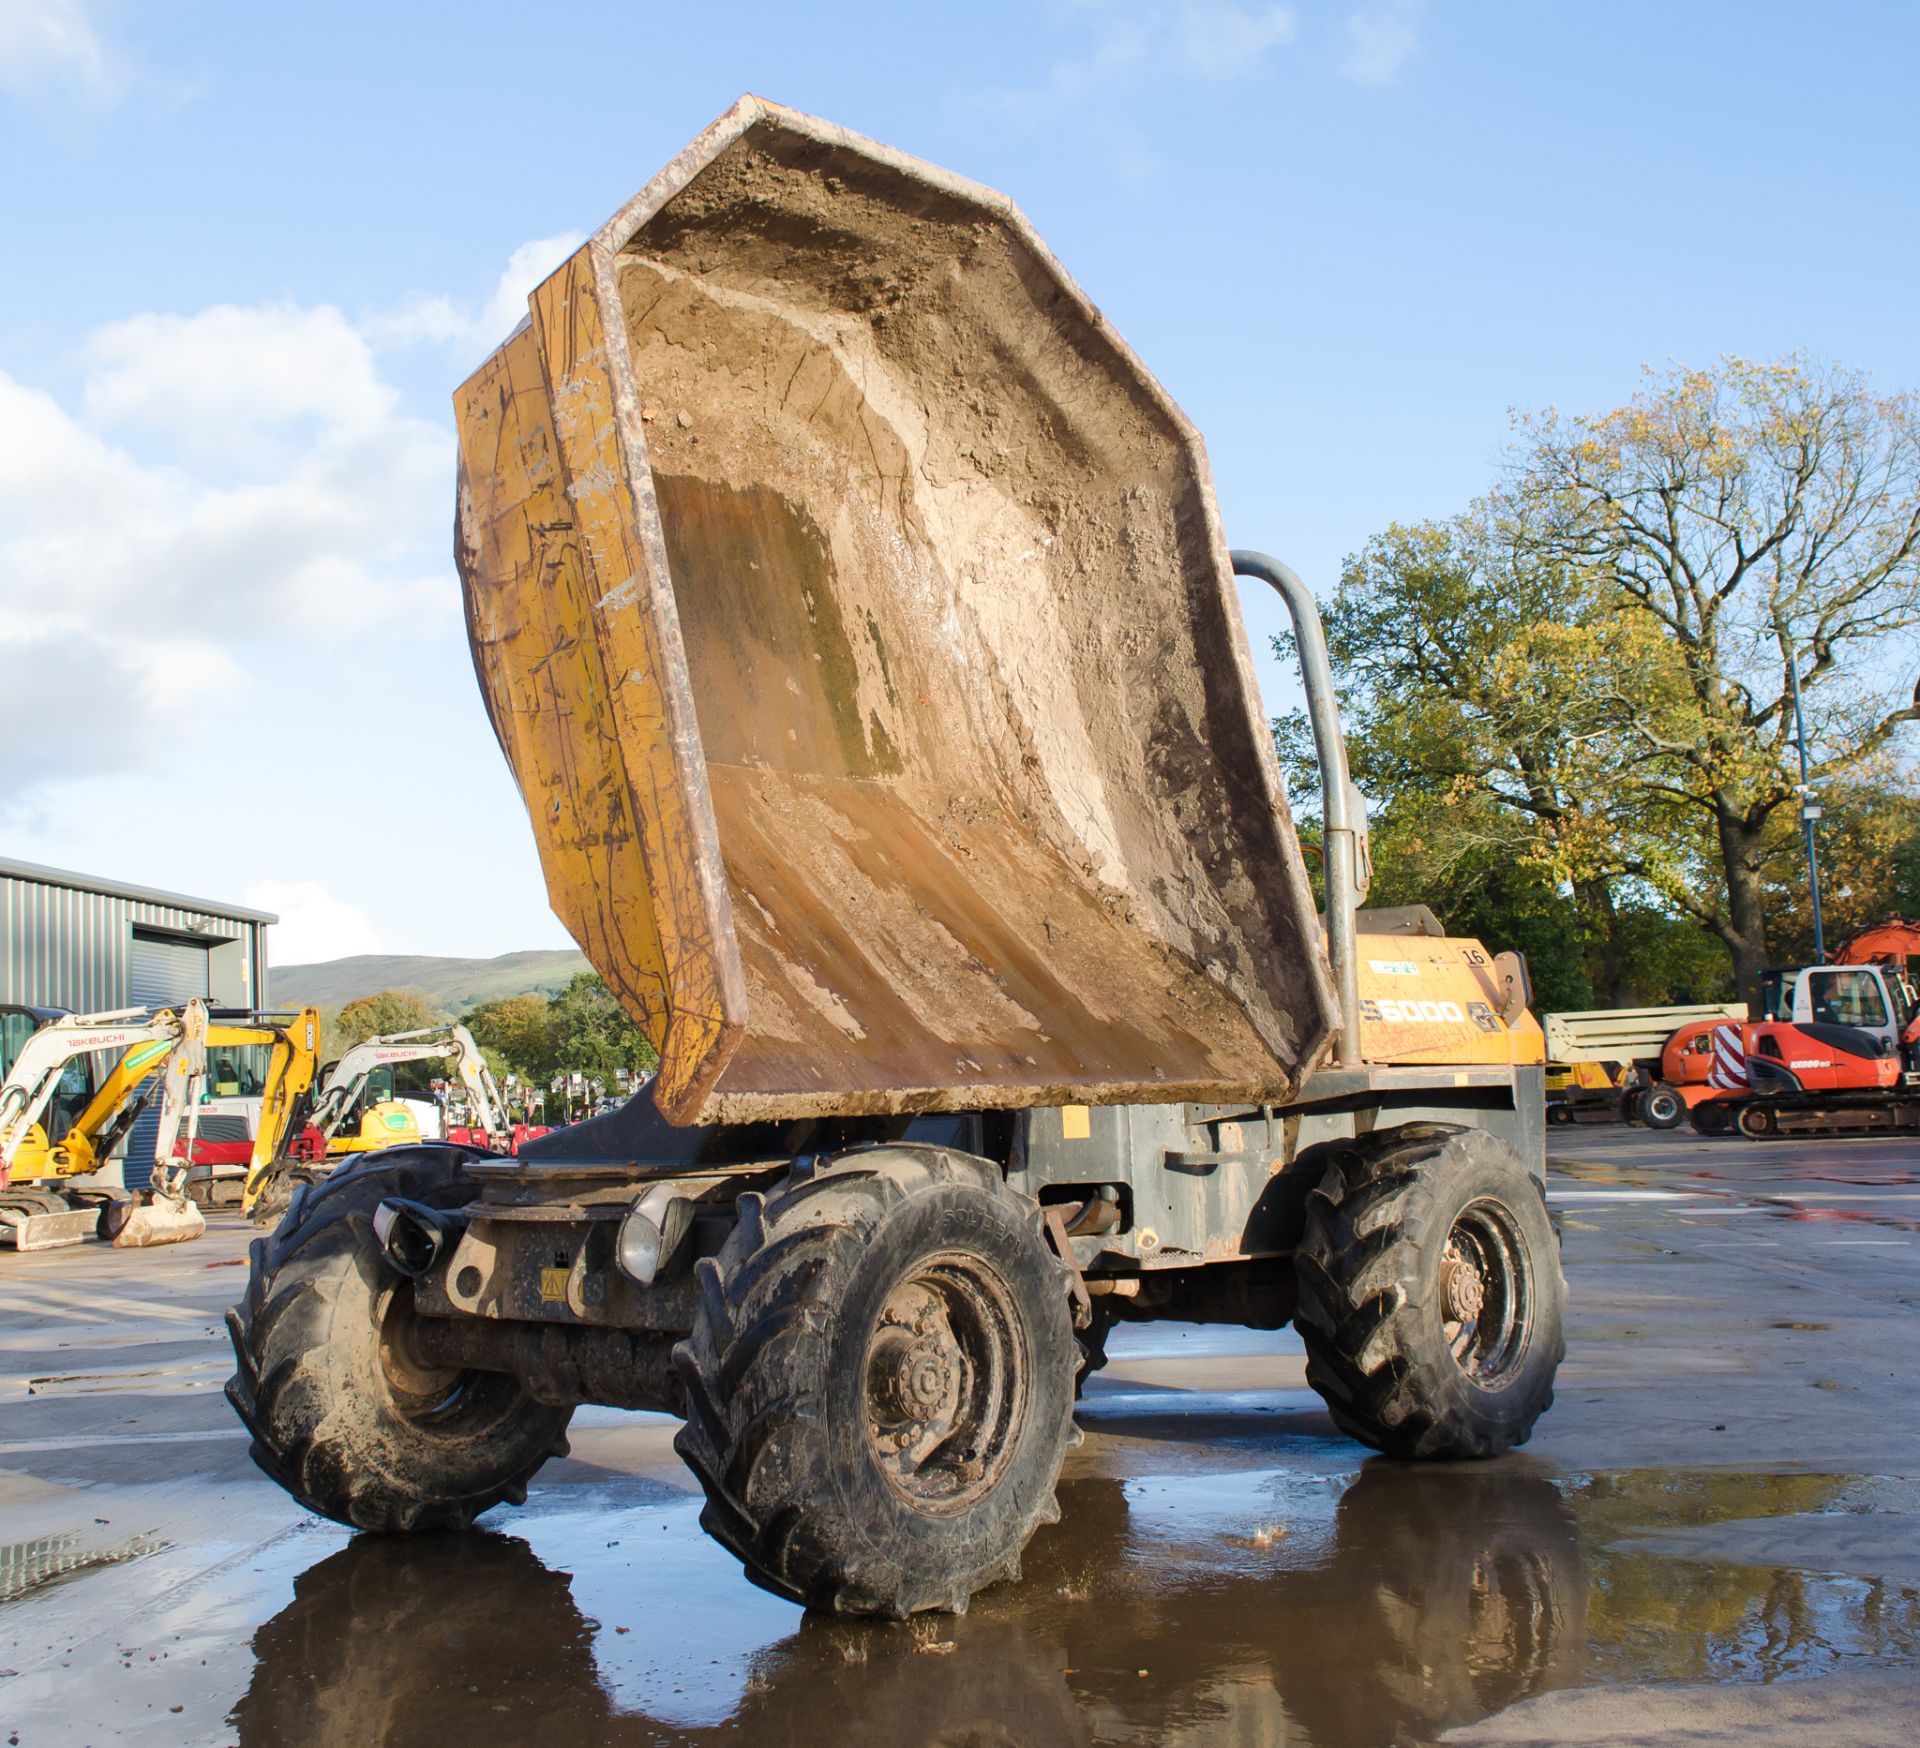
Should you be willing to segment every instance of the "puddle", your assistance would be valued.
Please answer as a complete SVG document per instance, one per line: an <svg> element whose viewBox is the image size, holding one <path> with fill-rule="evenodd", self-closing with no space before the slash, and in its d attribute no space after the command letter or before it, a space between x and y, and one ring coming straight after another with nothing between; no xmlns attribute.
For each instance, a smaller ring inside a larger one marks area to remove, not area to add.
<svg viewBox="0 0 1920 1748"><path fill-rule="evenodd" d="M698 1531L694 1500L611 1485L593 1502L557 1489L490 1532L419 1538L296 1536L280 1543L282 1562L241 1560L153 1599L154 1615L176 1632L175 1681L195 1679L181 1635L224 1636L228 1658L198 1673L201 1739L336 1748L438 1748L457 1740L574 1744L777 1742L786 1748L988 1743L1001 1747L1198 1740L1350 1747L1424 1743L1550 1692L1649 1683L1753 1683L1907 1665L1920 1650L1920 1532L1908 1481L1832 1475L1635 1471L1564 1477L1522 1458L1470 1469L1409 1469L1378 1461L1317 1475L1295 1469L1080 1477L1062 1487L1063 1522L1035 1538L1022 1584L986 1593L967 1617L888 1625L815 1620L745 1584L730 1560ZM70 1694L77 1667L0 1685L0 1708L31 1722L33 1693ZM1885 1545L1904 1538L1903 1579L1875 1569ZM112 1653L164 1681L145 1648ZM142 1706L165 1717L173 1688L152 1687ZM89 1605L112 1615L109 1574ZM62 1737L23 1729L23 1748Z"/></svg>
<svg viewBox="0 0 1920 1748"><path fill-rule="evenodd" d="M1241 1466L1168 1433L1151 1472L1137 1472L1150 1440L1090 1438L1061 1494L1063 1520L1034 1539L1021 1584L986 1592L967 1616L892 1625L816 1620L745 1583L733 1561L698 1530L696 1499L661 1483L612 1476L537 1490L527 1508L471 1535L344 1539L334 1527L284 1514L264 1487L202 1501L232 1537L211 1567L179 1537L165 1556L26 1595L0 1615L0 1711L26 1748L68 1741L83 1714L89 1740L443 1748L451 1741L575 1745L738 1742L826 1748L1211 1742L1339 1748L1423 1744L1549 1694L1679 1683L1755 1684L1909 1666L1920 1650L1920 1501L1905 1477L1655 1469L1564 1475L1524 1455L1481 1466L1413 1468L1341 1455L1303 1464L1294 1439L1267 1446L1266 1467Z"/></svg>

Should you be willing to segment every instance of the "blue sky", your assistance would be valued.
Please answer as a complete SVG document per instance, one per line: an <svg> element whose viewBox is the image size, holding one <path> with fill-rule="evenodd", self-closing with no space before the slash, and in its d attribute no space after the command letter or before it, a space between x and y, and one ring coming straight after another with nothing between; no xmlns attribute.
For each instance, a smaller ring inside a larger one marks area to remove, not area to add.
<svg viewBox="0 0 1920 1748"><path fill-rule="evenodd" d="M1913 84L1920 14L1901 5L1596 5L1070 0L944 8L838 4L241 7L205 0L0 0L0 683L11 708L0 785L0 848L10 854L281 909L280 961L361 950L487 954L566 941L546 907L527 826L476 701L451 566L451 390L505 333L536 276L745 89L816 112L1008 191L1206 434L1231 540L1284 555L1322 589L1373 530L1463 506L1497 470L1511 407L1605 408L1631 395L1642 365L1803 350L1869 370L1889 390L1920 385ZM1268 701L1285 702L1285 677L1264 652L1274 612L1247 601Z"/></svg>

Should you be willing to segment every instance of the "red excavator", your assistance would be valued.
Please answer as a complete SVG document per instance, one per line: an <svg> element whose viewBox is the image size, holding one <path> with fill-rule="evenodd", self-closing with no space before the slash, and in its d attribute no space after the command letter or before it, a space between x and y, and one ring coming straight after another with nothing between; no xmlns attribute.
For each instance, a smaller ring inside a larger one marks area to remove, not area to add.
<svg viewBox="0 0 1920 1748"><path fill-rule="evenodd" d="M1908 965L1920 955L1920 925L1894 917L1856 932L1823 965L1767 972L1762 979L1760 1017L1742 1026L1707 1028L1704 1037L1676 1033L1663 1051L1662 1080L1686 1105L1697 1130L1716 1134L1734 1126L1753 1139L1781 1133L1920 1129L1920 994Z"/></svg>

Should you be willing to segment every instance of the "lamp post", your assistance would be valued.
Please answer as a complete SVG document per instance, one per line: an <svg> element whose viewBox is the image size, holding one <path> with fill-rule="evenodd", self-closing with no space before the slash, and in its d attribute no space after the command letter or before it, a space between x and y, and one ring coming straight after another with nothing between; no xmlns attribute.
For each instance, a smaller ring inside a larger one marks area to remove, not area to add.
<svg viewBox="0 0 1920 1748"><path fill-rule="evenodd" d="M1814 800L1810 787L1805 725L1797 663L1797 649L1793 640L1787 639L1788 668L1793 701L1800 775L1799 794L1809 876L1815 962L1824 963L1825 955L1816 836L1816 824L1823 816L1823 808Z"/></svg>

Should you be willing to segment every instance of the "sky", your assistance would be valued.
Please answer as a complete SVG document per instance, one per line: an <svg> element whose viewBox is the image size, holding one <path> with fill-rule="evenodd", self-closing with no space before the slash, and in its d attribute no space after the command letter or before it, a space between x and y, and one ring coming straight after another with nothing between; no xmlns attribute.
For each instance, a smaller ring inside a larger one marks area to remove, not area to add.
<svg viewBox="0 0 1920 1748"><path fill-rule="evenodd" d="M0 0L0 697L0 854L276 910L275 962L374 952L482 955L569 944L547 906L527 820L477 700L451 557L454 389L513 327L531 285L744 90L862 131L1009 193L1205 435L1230 541L1281 555L1325 592L1347 556L1388 523L1455 512L1495 479L1515 408L1597 412L1631 396L1645 367L1805 352L1866 370L1888 391L1920 386L1917 9L1899 5L1447 3L1443 0L1026 0L1022 5L654 4L241 6L206 0ZM1268 648L1277 606L1243 596L1268 706L1295 695Z"/></svg>

